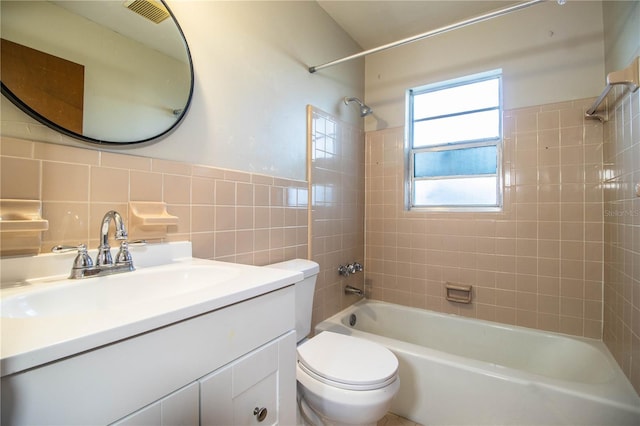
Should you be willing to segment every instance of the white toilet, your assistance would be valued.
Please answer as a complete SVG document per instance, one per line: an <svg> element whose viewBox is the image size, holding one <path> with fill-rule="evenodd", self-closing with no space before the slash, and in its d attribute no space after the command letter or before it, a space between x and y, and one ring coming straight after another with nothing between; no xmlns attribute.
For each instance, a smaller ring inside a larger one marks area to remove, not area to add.
<svg viewBox="0 0 640 426"><path fill-rule="evenodd" d="M269 267L299 271L304 273L304 280L295 285L297 347L297 367L298 395L302 420L317 426L326 425L374 425L387 413L392 399L398 391L400 382L398 375L398 360L392 352L383 346L367 340L341 334L325 331L309 339L305 339L310 331L314 291L319 265L309 260L297 259L270 265Z"/></svg>

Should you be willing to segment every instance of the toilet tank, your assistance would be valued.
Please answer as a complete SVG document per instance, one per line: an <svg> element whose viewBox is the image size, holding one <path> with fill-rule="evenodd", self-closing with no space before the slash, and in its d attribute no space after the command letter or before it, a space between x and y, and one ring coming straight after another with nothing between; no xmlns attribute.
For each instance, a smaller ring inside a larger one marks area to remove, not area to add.
<svg viewBox="0 0 640 426"><path fill-rule="evenodd" d="M296 337L298 342L305 338L311 332L311 325L313 301L316 279L319 272L319 267L318 263L304 259L294 259L288 261L267 265L267 267L301 272L305 275L303 280L295 284L295 309Z"/></svg>

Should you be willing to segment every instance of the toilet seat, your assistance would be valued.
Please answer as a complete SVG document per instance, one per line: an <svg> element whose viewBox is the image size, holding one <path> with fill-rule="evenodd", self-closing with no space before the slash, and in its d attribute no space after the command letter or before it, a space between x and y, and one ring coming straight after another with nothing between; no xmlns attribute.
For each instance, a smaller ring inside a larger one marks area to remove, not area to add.
<svg viewBox="0 0 640 426"><path fill-rule="evenodd" d="M380 389L390 385L397 379L398 361L392 352L383 346L367 340L332 332L322 332L298 347L298 364L301 370L315 379L327 385L343 389L362 391Z"/></svg>

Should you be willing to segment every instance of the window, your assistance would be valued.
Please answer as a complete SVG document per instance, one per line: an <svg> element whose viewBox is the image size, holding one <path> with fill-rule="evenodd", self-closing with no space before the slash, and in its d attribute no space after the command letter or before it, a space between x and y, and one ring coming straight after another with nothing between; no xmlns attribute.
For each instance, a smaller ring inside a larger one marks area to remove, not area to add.
<svg viewBox="0 0 640 426"><path fill-rule="evenodd" d="M406 183L408 208L446 209L497 210L501 208L502 200L501 160L502 156L502 126L501 71L490 72L411 89L407 92L407 176Z"/></svg>

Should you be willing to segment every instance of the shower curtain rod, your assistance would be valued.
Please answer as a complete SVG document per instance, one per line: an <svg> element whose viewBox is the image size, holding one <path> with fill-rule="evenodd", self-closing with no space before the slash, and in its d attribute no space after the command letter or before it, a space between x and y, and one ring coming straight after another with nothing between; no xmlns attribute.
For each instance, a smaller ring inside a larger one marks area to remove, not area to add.
<svg viewBox="0 0 640 426"><path fill-rule="evenodd" d="M394 42L390 43L355 54L323 64L307 68L311 74L322 69L371 54L427 38L450 31L507 14L513 12L547 1L548 0L531 0L475 17L442 27ZM564 4L564 0L558 0L558 4Z"/></svg>

